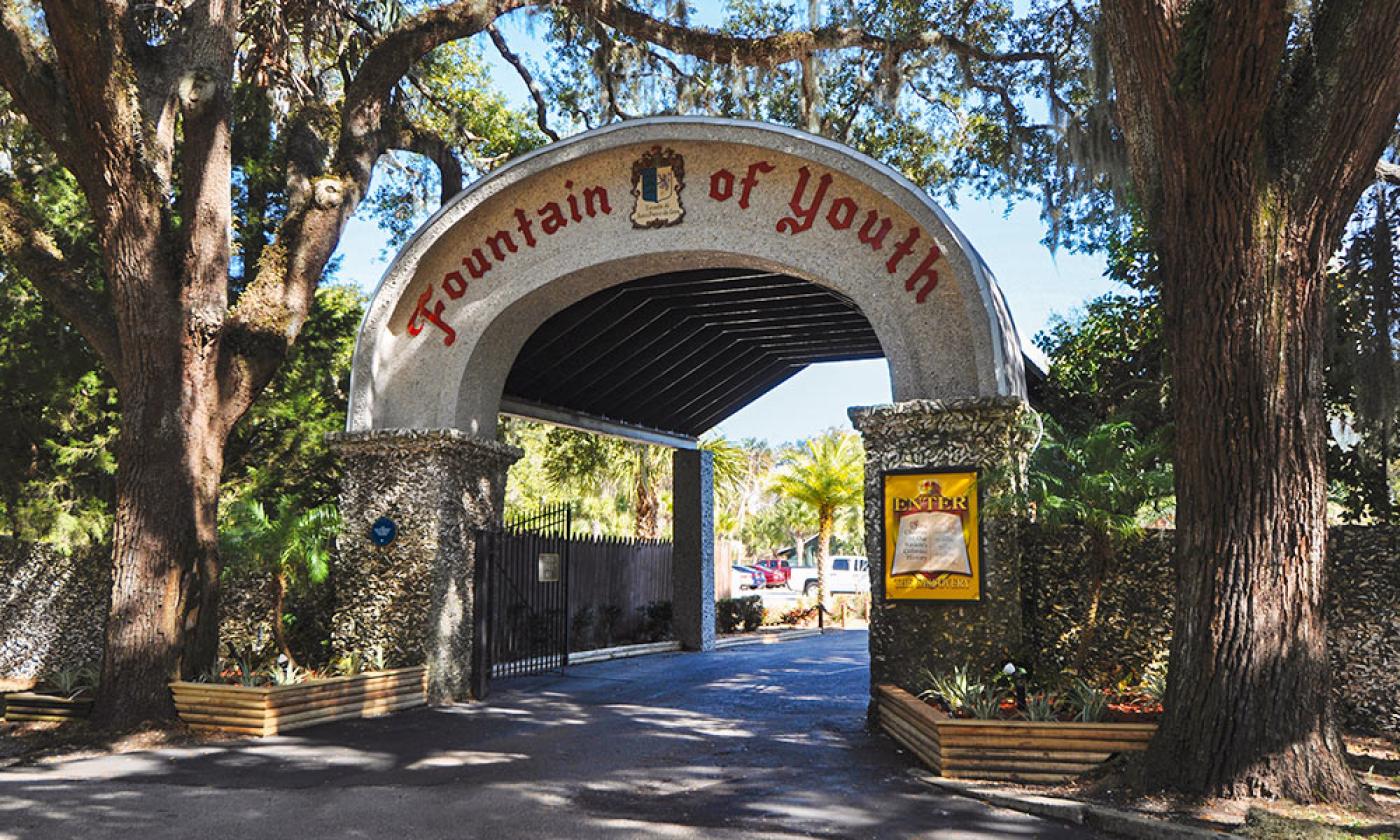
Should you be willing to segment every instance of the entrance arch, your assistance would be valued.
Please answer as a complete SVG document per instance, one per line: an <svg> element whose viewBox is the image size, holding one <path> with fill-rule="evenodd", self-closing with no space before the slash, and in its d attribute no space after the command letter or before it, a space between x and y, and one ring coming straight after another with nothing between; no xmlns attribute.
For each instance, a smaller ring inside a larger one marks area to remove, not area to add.
<svg viewBox="0 0 1400 840"><path fill-rule="evenodd" d="M922 191L888 167L838 144L784 127L719 119L670 117L623 122L563 140L512 161L449 201L409 240L385 273L369 305L354 351L347 431L334 441L344 466L341 503L347 527L339 558L355 588L342 592L334 636L338 648L381 646L402 658L428 658L436 700L463 694L471 643L471 528L500 521L506 470L519 453L495 441L497 416L520 351L544 324L603 291L636 281L707 269L792 278L819 286L864 314L889 365L894 406L852 412L868 450L867 511L879 510L878 470L891 466L1014 463L1026 391L1019 340L1000 291L985 264L943 211ZM993 610L964 607L942 612L947 617L1009 625L1004 610L1020 602L1015 570L1009 562L985 583ZM902 618L877 608L872 625L872 653L886 635L892 652L906 649ZM708 487L675 494L696 509L681 516L709 538ZM386 515L396 521L399 537L387 547L369 544L369 524ZM704 483L709 469L699 454L677 471ZM670 424L719 422L727 406L722 402L708 413ZM703 608L692 617L696 640L713 637ZM704 598L704 550L696 555L695 597ZM878 575L883 547L871 536L871 572ZM702 429L657 428L684 440ZM550 410L577 411L577 405L546 405ZM1007 647L999 630L989 647ZM988 556L1009 554L993 543Z"/></svg>
<svg viewBox="0 0 1400 840"><path fill-rule="evenodd" d="M1015 329L991 273L943 211L921 190L890 168L836 143L778 126L704 118L654 118L619 123L561 141L511 162L448 202L408 242L385 273L361 327L354 356L348 429L453 428L488 437L493 433L501 389L518 348L545 319L596 291L645 276L713 266L740 267L790 274L832 289L851 299L870 320L887 354L895 400L1025 396L1024 373ZM634 171L655 148L679 178L679 212L637 221Z"/></svg>

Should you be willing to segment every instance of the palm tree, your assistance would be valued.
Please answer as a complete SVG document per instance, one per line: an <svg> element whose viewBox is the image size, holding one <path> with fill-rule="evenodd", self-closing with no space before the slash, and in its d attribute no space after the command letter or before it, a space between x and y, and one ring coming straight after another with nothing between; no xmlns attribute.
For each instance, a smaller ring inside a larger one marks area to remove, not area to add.
<svg viewBox="0 0 1400 840"><path fill-rule="evenodd" d="M733 537L741 537L758 498L766 493L766 474L771 467L771 452L764 443L753 441L736 442L719 433L700 440L699 447L713 456L713 480L716 533Z"/></svg>
<svg viewBox="0 0 1400 840"><path fill-rule="evenodd" d="M827 593L826 575L830 554L830 543L838 514L843 508L862 504L864 496L864 452L858 437L852 432L831 431L821 436L813 438L786 453L782 467L774 480L774 488L780 495L811 507L816 514L818 529L818 604L825 606Z"/></svg>
<svg viewBox="0 0 1400 840"><path fill-rule="evenodd" d="M285 599L289 590L323 582L329 573L330 543L340 526L339 510L332 503L297 512L295 499L279 495L270 516L262 502L248 498L239 499L229 506L224 526L221 530L221 549L226 559L226 568L267 575L272 591L272 629L278 649L293 665L297 664L286 638L284 623Z"/></svg>
<svg viewBox="0 0 1400 840"><path fill-rule="evenodd" d="M1037 520L1053 526L1072 525L1085 528L1089 541L1089 603L1084 629L1073 664L1076 670L1082 667L1097 630L1099 606L1107 573L1119 541L1140 531L1143 523L1160 517L1173 498L1172 471L1161 436L1143 440L1130 422L1108 422L1093 428L1081 436L1072 435L1047 418L1045 439L1032 457L1028 472L1029 495Z"/></svg>

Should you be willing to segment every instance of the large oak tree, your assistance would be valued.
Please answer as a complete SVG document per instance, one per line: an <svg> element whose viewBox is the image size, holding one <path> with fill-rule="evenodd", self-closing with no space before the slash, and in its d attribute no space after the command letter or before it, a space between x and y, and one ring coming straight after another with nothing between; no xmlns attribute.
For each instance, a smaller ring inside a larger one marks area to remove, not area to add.
<svg viewBox="0 0 1400 840"><path fill-rule="evenodd" d="M113 543L113 587L96 721L119 727L173 716L166 680L208 668L216 654L219 563L216 528L219 481L230 432L272 377L307 318L316 288L346 222L365 199L376 162L391 149L413 150L438 164L442 195L459 190L464 166L449 142L415 111L432 100L416 71L435 48L477 33L518 2L455 2L406 17L398 4L228 2L128 3L121 0L0 4L0 79L11 106L41 138L52 163L71 174L90 214L98 271L45 214L30 175L45 162L9 167L0 186L0 248L51 304L80 331L116 382L121 404Z"/></svg>

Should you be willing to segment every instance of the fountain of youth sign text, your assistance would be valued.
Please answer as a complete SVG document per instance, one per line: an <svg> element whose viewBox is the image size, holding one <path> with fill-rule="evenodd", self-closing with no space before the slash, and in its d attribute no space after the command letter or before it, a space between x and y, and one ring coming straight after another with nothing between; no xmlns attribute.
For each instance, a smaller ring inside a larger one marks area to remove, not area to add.
<svg viewBox="0 0 1400 840"><path fill-rule="evenodd" d="M645 236L657 229L677 226L687 219L686 204L697 201L717 203L738 212L748 211L762 190L781 190L786 201L774 217L763 222L774 235L794 238L821 226L844 236L852 249L876 255L883 270L875 269L879 279L890 279L892 291L911 296L913 304L923 304L939 283L937 264L944 255L935 240L918 226L900 221L880 209L862 205L840 188L847 177L804 165L755 160L714 168L688 190L684 155L675 149L657 145L630 161L621 173L627 189L563 178L555 196L538 207L514 207L502 214L498 230L467 244L454 267L423 289L409 315L405 330L411 336L433 333L448 347L458 338L450 319L450 306L464 297L474 282L492 282L491 272L508 264L512 256L532 251L567 229L583 226L595 228L615 217L627 221L632 234Z"/></svg>
<svg viewBox="0 0 1400 840"><path fill-rule="evenodd" d="M982 589L978 526L978 471L971 469L919 469L886 471L883 475L884 592L886 600L955 602L980 601Z"/></svg>

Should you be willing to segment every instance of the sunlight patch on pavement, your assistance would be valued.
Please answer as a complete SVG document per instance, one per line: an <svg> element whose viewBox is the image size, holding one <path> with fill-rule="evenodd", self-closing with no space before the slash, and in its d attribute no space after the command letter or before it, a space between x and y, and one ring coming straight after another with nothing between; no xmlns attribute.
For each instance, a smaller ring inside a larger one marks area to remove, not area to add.
<svg viewBox="0 0 1400 840"><path fill-rule="evenodd" d="M719 718L680 710L631 705L614 705L603 706L603 708L628 716L640 723L662 729L684 730L706 736L745 738L755 737L755 732L745 728L739 728L736 721Z"/></svg>
<svg viewBox="0 0 1400 840"><path fill-rule="evenodd" d="M478 766L509 763L515 761L526 760L530 757L521 753L506 753L466 750L446 750L427 755L407 765L404 769L411 771L417 770L464 766Z"/></svg>

